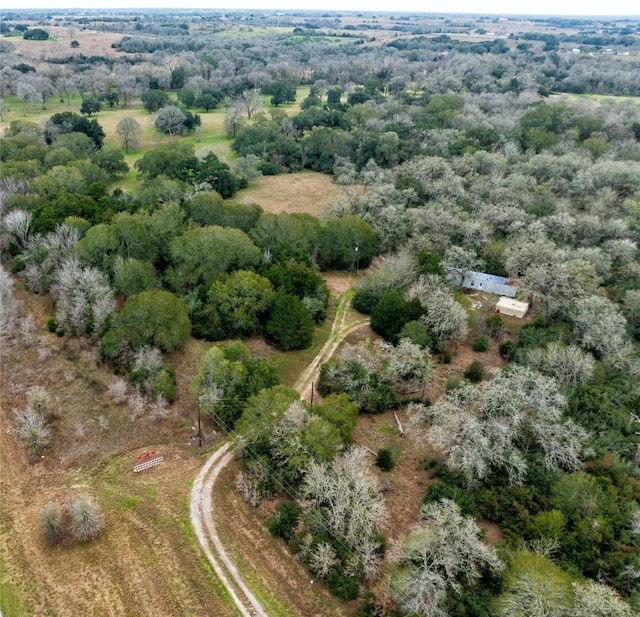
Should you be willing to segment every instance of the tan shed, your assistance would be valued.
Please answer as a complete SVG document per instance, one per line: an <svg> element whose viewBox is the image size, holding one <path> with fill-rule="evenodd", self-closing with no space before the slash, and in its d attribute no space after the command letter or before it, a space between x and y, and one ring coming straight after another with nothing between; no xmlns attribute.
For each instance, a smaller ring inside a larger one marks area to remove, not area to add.
<svg viewBox="0 0 640 617"><path fill-rule="evenodd" d="M523 318L526 314L529 307L529 303L520 302L508 297L500 297L500 298L496 306L496 312L504 315L517 317L518 318Z"/></svg>

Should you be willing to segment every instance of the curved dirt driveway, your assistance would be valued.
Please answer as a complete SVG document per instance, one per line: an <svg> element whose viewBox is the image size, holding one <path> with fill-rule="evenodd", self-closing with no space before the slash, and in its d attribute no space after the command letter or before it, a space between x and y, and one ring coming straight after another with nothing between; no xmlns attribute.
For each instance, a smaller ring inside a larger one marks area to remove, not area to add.
<svg viewBox="0 0 640 617"><path fill-rule="evenodd" d="M190 515L193 528L207 558L244 617L268 617L266 612L258 600L247 587L237 569L227 555L218 536L212 514L212 493L214 485L220 473L233 458L228 441L211 456L198 474L192 487L190 505ZM368 318L363 318L353 322L348 321L350 294L346 293L341 296L329 338L314 359L296 382L295 387L303 400L309 400L312 382L316 381L321 367L335 352L338 346L351 332L368 323Z"/></svg>

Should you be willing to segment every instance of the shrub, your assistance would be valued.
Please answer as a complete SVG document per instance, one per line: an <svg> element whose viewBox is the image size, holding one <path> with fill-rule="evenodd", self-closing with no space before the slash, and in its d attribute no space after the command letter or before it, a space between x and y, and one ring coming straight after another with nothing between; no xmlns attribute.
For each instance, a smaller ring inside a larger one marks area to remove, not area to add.
<svg viewBox="0 0 640 617"><path fill-rule="evenodd" d="M372 310L378 302L380 300L381 294L378 289L371 287L362 287L357 288L352 300L352 307L356 310L364 314L370 314Z"/></svg>
<svg viewBox="0 0 640 617"><path fill-rule="evenodd" d="M293 539L295 530L301 513L301 509L298 505L291 501L285 501L277 507L272 520L269 525L270 533L275 537L279 537L289 541Z"/></svg>
<svg viewBox="0 0 640 617"><path fill-rule="evenodd" d="M358 583L354 578L346 577L336 568L332 568L326 579L327 586L332 593L342 599L348 601L357 598L359 593L359 587Z"/></svg>
<svg viewBox="0 0 640 617"><path fill-rule="evenodd" d="M58 327L56 322L54 318L52 317L47 320L47 328L49 332L54 333L56 332Z"/></svg>
<svg viewBox="0 0 640 617"><path fill-rule="evenodd" d="M513 361L515 358L517 348L515 344L510 340L506 340L500 344L498 348L501 357L505 360L509 362Z"/></svg>
<svg viewBox="0 0 640 617"><path fill-rule="evenodd" d="M443 351L440 355L439 358L441 363L446 364L450 364L452 360L452 356L451 352L447 351Z"/></svg>
<svg viewBox="0 0 640 617"><path fill-rule="evenodd" d="M278 291L271 316L265 327L265 340L278 349L285 351L307 348L312 344L314 325L310 316L302 301L295 296Z"/></svg>
<svg viewBox="0 0 640 617"><path fill-rule="evenodd" d="M464 376L468 379L473 383L478 383L483 379L484 373L484 369L482 364L479 360L474 360L467 368L464 372Z"/></svg>
<svg viewBox="0 0 640 617"><path fill-rule="evenodd" d="M387 472L391 471L395 467L396 461L396 456L394 452L390 447L384 447L379 449L376 460L376 464L379 466L382 471Z"/></svg>
<svg viewBox="0 0 640 617"><path fill-rule="evenodd" d="M27 398L28 404L33 410L42 415L48 420L52 419L55 415L50 408L50 400L46 389L39 386L34 386L27 391Z"/></svg>
<svg viewBox="0 0 640 617"><path fill-rule="evenodd" d="M459 388L465 383L464 379L459 375L455 375L448 378L446 382L446 392L450 392Z"/></svg>
<svg viewBox="0 0 640 617"><path fill-rule="evenodd" d="M62 541L65 533L63 515L63 510L60 504L55 502L50 502L40 511L40 518L44 537L46 541L50 546L54 546Z"/></svg>
<svg viewBox="0 0 640 617"><path fill-rule="evenodd" d="M488 350L489 342L487 336L480 336L474 340L472 347L474 351L479 352L485 352Z"/></svg>
<svg viewBox="0 0 640 617"><path fill-rule="evenodd" d="M488 335L493 338L497 338L501 336L504 330L504 321L501 315L497 313L493 313L486 318L485 324Z"/></svg>
<svg viewBox="0 0 640 617"><path fill-rule="evenodd" d="M163 366L152 379L151 388L151 392L154 399L161 397L169 403L173 402L175 398L175 374L172 368L170 367Z"/></svg>
<svg viewBox="0 0 640 617"><path fill-rule="evenodd" d="M102 519L99 506L90 495L82 494L76 497L71 501L69 509L70 517L70 527L72 538L83 542L95 539L100 533L102 529Z"/></svg>

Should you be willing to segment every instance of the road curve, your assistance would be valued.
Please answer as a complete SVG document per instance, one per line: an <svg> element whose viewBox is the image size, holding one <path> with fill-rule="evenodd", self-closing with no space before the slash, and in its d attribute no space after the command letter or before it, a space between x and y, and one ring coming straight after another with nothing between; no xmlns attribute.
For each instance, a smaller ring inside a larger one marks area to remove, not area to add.
<svg viewBox="0 0 640 617"><path fill-rule="evenodd" d="M206 556L235 603L243 617L268 617L266 611L244 582L241 575L224 550L215 526L212 514L212 493L214 485L219 475L233 457L227 442L212 454L196 477L192 487L190 503L190 514L192 526ZM295 387L304 401L309 398L312 381L316 380L322 364L329 360L342 340L352 332L368 323L368 318L349 323L347 318L350 296L347 292L340 299L329 338L296 383Z"/></svg>
<svg viewBox="0 0 640 617"><path fill-rule="evenodd" d="M216 529L212 514L212 493L213 487L220 473L233 458L228 441L212 455L198 474L192 487L190 508L192 525L206 556L244 617L267 617L267 613L258 600L247 587L236 567L230 560L223 547Z"/></svg>

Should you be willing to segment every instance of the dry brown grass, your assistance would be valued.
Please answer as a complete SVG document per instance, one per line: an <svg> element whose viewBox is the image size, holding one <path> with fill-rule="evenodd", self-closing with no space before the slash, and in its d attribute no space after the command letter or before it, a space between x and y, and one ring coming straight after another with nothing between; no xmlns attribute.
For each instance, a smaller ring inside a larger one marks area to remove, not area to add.
<svg viewBox="0 0 640 617"><path fill-rule="evenodd" d="M148 415L134 421L126 404L114 404L106 392L115 376L105 367L96 365L95 349L87 340L57 337L46 330L46 319L52 314L48 299L17 291L25 306L35 317L39 341L37 346L3 345L1 363L0 418L0 593L16 600L2 600L3 614L15 617L71 617L78 614L93 615L236 615L217 579L213 576L192 536L189 521L189 483L203 462L194 440L193 410L185 391L194 369L181 368L178 384L179 397L169 418L154 423ZM96 541L82 545L66 539L61 546L50 548L45 543L39 528L39 510L51 499L62 503L76 492L87 492L97 499L105 518L104 531ZM53 442L35 464L29 461L23 446L17 442L11 409L25 406L25 392L34 385L46 387L59 418L53 421ZM152 449L164 456L163 464L139 475L131 472L138 455ZM188 359L198 358L201 348L184 350Z"/></svg>
<svg viewBox="0 0 640 617"><path fill-rule="evenodd" d="M111 45L122 38L123 34L101 32L64 27L53 27L45 26L41 28L45 30L56 40L41 41L25 40L21 38L13 37L7 39L15 46L16 54L26 61L43 61L51 58L66 57L78 54L107 56L113 56L115 52ZM79 48L70 48L71 40L78 40ZM30 28L41 27L31 23Z"/></svg>
<svg viewBox="0 0 640 617"><path fill-rule="evenodd" d="M319 216L327 199L341 191L340 187L334 185L330 176L316 172L305 172L301 173L261 177L254 181L250 187L238 193L235 198L242 203L257 203L267 212L275 213L286 212L306 213L315 216Z"/></svg>

